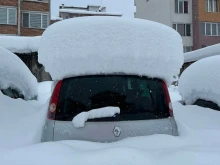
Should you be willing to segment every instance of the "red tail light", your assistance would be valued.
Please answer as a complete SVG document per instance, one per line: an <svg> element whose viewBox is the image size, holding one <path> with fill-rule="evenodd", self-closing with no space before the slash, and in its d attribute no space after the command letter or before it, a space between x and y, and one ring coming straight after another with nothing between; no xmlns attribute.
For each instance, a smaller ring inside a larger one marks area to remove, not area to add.
<svg viewBox="0 0 220 165"><path fill-rule="evenodd" d="M163 87L165 92L167 103L168 101L169 109L170 117L174 117L172 105L169 93L166 83L163 81Z"/></svg>
<svg viewBox="0 0 220 165"><path fill-rule="evenodd" d="M62 83L62 81L59 81L56 85L53 92L50 102L48 110L48 113L47 118L53 120L55 119L57 105L59 96L60 90Z"/></svg>

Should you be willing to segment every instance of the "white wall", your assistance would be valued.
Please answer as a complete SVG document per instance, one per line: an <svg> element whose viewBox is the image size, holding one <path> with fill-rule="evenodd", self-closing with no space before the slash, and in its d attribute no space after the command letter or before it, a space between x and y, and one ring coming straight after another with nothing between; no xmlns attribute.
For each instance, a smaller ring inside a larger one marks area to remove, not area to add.
<svg viewBox="0 0 220 165"><path fill-rule="evenodd" d="M187 23L191 24L191 33L192 31L192 0L188 0L189 2L189 13L187 14L179 14L175 13L175 1L173 0L150 0L147 2L146 3L147 0L134 0L134 3L136 7L136 11L135 18L139 18L159 22L163 24L167 25L171 27L173 23ZM189 37L182 37L184 46L193 46L193 32L192 35Z"/></svg>

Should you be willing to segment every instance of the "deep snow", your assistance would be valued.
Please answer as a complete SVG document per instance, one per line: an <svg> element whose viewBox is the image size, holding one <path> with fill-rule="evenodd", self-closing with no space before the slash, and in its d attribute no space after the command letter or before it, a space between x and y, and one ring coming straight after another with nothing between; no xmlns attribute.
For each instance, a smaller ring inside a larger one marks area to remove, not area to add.
<svg viewBox="0 0 220 165"><path fill-rule="evenodd" d="M208 101L212 101L220 106L220 87L219 89L220 83L220 55L209 57L200 60L194 63L187 68L182 74L179 81L179 90L182 97L186 104L192 104L198 99L203 99Z"/></svg>
<svg viewBox="0 0 220 165"><path fill-rule="evenodd" d="M37 138L33 135L40 135L39 129L44 121L46 109L40 111L29 105L29 103L22 100L13 100L0 94L0 98L3 102L0 101L0 107L5 107L4 109L0 108L0 122L0 138L4 137L6 138L0 140L0 164L5 165L46 165L51 164L58 165L62 164L69 165L75 164L80 165L104 165L144 165L148 164L153 165L163 165L167 164L172 165L218 165L220 161L219 152L220 154L220 113L209 109L196 106L184 106L177 102L173 103L174 113L178 124L180 135L179 137L175 137L167 135L158 135L130 138L124 139L124 140L112 143L96 143L80 141L69 141L51 142L39 144L34 144L39 142L39 137ZM180 97L175 89L173 92L176 91L175 95L171 94L171 99L176 100ZM27 145L27 147L18 148L13 150L9 149L19 147ZM11 134L4 134L8 131Z"/></svg>
<svg viewBox="0 0 220 165"><path fill-rule="evenodd" d="M9 87L11 87L18 90L18 91L24 95L25 99L30 99L36 96L37 94L37 80L20 58L18 57L14 54L2 47L0 47L0 89L6 89Z"/></svg>
<svg viewBox="0 0 220 165"><path fill-rule="evenodd" d="M95 17L86 17L67 19L56 23L47 28L42 37L39 53L39 62L43 64L54 80L59 80L68 77L83 75L102 74L107 74L122 73L138 75L145 75L151 77L158 77L164 79L169 85L172 81L174 76L178 74L183 63L182 38L176 31L169 27L159 23L140 19L133 19L117 17Z"/></svg>

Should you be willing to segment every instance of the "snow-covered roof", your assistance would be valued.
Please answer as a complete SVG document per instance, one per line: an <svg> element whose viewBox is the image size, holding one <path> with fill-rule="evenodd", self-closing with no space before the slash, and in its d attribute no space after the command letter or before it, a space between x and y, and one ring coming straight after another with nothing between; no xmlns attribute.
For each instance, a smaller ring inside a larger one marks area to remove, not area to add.
<svg viewBox="0 0 220 165"><path fill-rule="evenodd" d="M41 44L39 51L39 62L43 64L54 80L59 80L68 77L84 75L105 74L123 73L127 74L140 75L151 77L156 77L164 79L168 84L172 82L173 76L178 75L183 63L182 38L176 31L169 27L159 23L140 19L117 17L109 17L95 16L93 17L83 17L68 19L56 23L47 28L42 37Z"/></svg>
<svg viewBox="0 0 220 165"><path fill-rule="evenodd" d="M215 45L210 46L200 49L190 52L184 53L184 59L185 63L188 62L193 62L207 57L214 56L220 54L220 43Z"/></svg>
<svg viewBox="0 0 220 165"><path fill-rule="evenodd" d="M54 19L54 21L59 20L61 20L59 21L63 20L63 18L54 16L51 17L52 22Z"/></svg>
<svg viewBox="0 0 220 165"><path fill-rule="evenodd" d="M186 104L192 104L198 99L203 99L208 101L212 101L220 106L220 87L219 89L220 83L220 55L209 57L200 60L194 63L187 68L182 74L179 81L179 90L182 97Z"/></svg>
<svg viewBox="0 0 220 165"><path fill-rule="evenodd" d="M26 53L37 52L39 48L41 37L42 36L33 37L29 37L11 36L0 36L0 46L1 46L10 51L14 53Z"/></svg>
<svg viewBox="0 0 220 165"><path fill-rule="evenodd" d="M118 16L122 16L123 14L122 13L114 12L102 12L88 11L82 10L68 9L61 9L58 11L65 13L81 14L96 15L105 15Z"/></svg>
<svg viewBox="0 0 220 165"><path fill-rule="evenodd" d="M16 89L23 94L26 99L30 99L37 95L37 81L33 74L30 71L26 65L14 54L2 47L0 47L0 89L6 89L9 87Z"/></svg>

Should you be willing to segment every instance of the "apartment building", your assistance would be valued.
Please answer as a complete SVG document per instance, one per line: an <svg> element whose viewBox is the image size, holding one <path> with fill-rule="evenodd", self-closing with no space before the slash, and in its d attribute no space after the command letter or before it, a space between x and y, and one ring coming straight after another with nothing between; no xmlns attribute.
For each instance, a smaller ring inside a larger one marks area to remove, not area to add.
<svg viewBox="0 0 220 165"><path fill-rule="evenodd" d="M193 33L194 45L194 49L197 49L212 45L219 43L220 43L220 0L193 0L193 9L192 7L193 13L193 27L194 35Z"/></svg>
<svg viewBox="0 0 220 165"><path fill-rule="evenodd" d="M101 6L97 5L89 5L86 7L81 7L69 6L65 6L63 3L60 7L59 14L60 12L60 17L63 19L74 18L74 17L91 16L116 16L120 17L124 14L121 13L115 12L106 12L106 7Z"/></svg>
<svg viewBox="0 0 220 165"><path fill-rule="evenodd" d="M184 48L184 52L188 52L194 50L207 46L215 44L220 43L220 14L219 10L220 4L220 0L135 0L136 11L135 16L137 18L145 19L154 21L162 23L168 26L172 27L179 32L182 37L183 41Z"/></svg>
<svg viewBox="0 0 220 165"><path fill-rule="evenodd" d="M35 36L42 35L43 31L49 26L50 22L50 0L0 0L0 35L5 35L26 36Z"/></svg>

